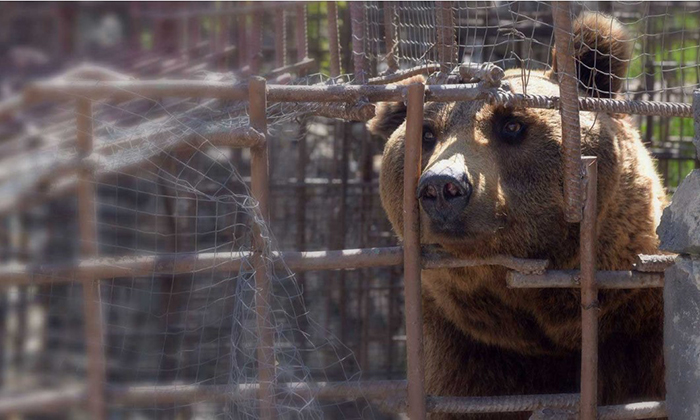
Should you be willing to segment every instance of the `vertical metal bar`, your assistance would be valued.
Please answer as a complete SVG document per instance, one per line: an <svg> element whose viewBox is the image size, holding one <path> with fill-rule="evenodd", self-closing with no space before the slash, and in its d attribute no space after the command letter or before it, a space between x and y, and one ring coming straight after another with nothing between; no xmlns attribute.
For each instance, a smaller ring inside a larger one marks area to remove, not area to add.
<svg viewBox="0 0 700 420"><path fill-rule="evenodd" d="M394 25L394 17L395 11L393 2L388 1L383 3L384 11L385 45L386 43L386 60L388 67L391 72L396 72L399 68L399 66L395 56L395 52L397 47L396 38L396 29Z"/></svg>
<svg viewBox="0 0 700 420"><path fill-rule="evenodd" d="M279 8L274 11L275 29L275 47L276 67L282 67L286 65L286 24L285 9Z"/></svg>
<svg viewBox="0 0 700 420"><path fill-rule="evenodd" d="M411 420L424 420L426 416L426 403L424 385L423 340L422 331L423 326L422 311L421 283L420 244L419 211L416 193L421 167L421 138L423 122L424 84L413 84L407 87L408 95L408 106L407 111L404 168L404 201L403 206L405 307L408 367L407 371L408 381L408 415Z"/></svg>
<svg viewBox="0 0 700 420"><path fill-rule="evenodd" d="M248 50L247 21L247 15L243 14L237 17L237 35L236 42L237 40L238 58L238 70L242 69L248 62L249 56Z"/></svg>
<svg viewBox="0 0 700 420"><path fill-rule="evenodd" d="M353 59L355 82L357 84L364 84L369 76L368 67L368 61L365 52L365 20L364 11L365 13L364 1L350 2L352 27L352 39Z"/></svg>
<svg viewBox="0 0 700 420"><path fill-rule="evenodd" d="M335 1L327 2L327 11L328 27L329 39L330 61L330 76L334 78L339 76L341 71L339 33L338 24L337 5Z"/></svg>
<svg viewBox="0 0 700 420"><path fill-rule="evenodd" d="M102 321L99 280L86 279L82 281L86 344L87 350L87 372L88 408L91 418L98 420L106 419L106 409L104 397L104 390L106 383ZM77 186L79 228L81 243L81 257L86 258L96 257L98 252L97 243L96 218L94 178L89 168L82 168L79 172ZM78 99L76 111L77 145L82 157L86 157L93 151L92 101L85 99Z"/></svg>
<svg viewBox="0 0 700 420"><path fill-rule="evenodd" d="M226 12L230 3L224 2L222 6L224 8L222 16L219 17L219 29L217 47L219 55L218 61L219 67L223 72L227 67L228 56L224 53L229 42L230 16Z"/></svg>
<svg viewBox="0 0 700 420"><path fill-rule="evenodd" d="M566 220L571 223L580 222L582 217L581 181L580 177L581 159L580 128L578 105L578 83L574 53L571 16L570 17L569 3L556 1L552 3L555 33L556 55L556 68L558 73L560 93L562 129L563 163L564 169L564 195Z"/></svg>
<svg viewBox="0 0 700 420"><path fill-rule="evenodd" d="M457 63L457 55L456 36L453 11L452 2L448 1L439 1L436 5L436 9L438 59L440 66L440 71L446 75L451 71L451 67Z"/></svg>
<svg viewBox="0 0 700 420"><path fill-rule="evenodd" d="M598 315L599 309L598 292L595 280L596 273L597 211L597 159L593 157L582 157L585 188L585 205L580 230L581 297L582 313L582 342L581 365L581 391L580 414L581 420L593 420L597 418L598 349Z"/></svg>
<svg viewBox="0 0 700 420"><path fill-rule="evenodd" d="M301 61L308 56L307 43L307 23L306 4L300 3L295 6L296 10L296 35L297 61ZM330 46L331 52L333 49L333 45L332 42ZM333 30L329 25L329 33ZM337 26L336 28L336 38L337 36Z"/></svg>
<svg viewBox="0 0 700 420"><path fill-rule="evenodd" d="M250 31L249 46L250 46L249 55L251 74L259 74L262 64L262 12L257 11L252 13L252 19L250 27Z"/></svg>
<svg viewBox="0 0 700 420"><path fill-rule="evenodd" d="M255 299L257 322L257 328L259 336L257 355L261 418L267 420L276 418L274 389L275 383L274 330L271 314L271 283L263 253L265 249L265 234L262 227L256 223L254 227L254 258L256 294ZM253 197L258 201L260 222L267 224L269 220L268 200L269 196L269 166L267 141L265 144L251 149L251 189ZM249 85L249 102L250 126L267 136L266 109L267 105L266 80L260 77L251 77Z"/></svg>

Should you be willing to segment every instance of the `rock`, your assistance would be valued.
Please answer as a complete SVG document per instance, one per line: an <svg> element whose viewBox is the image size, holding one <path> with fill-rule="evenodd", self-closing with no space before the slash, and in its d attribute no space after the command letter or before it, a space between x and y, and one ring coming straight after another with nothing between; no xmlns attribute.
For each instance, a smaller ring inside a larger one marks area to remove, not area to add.
<svg viewBox="0 0 700 420"><path fill-rule="evenodd" d="M673 197L670 205L664 210L660 225L657 230L661 242L660 249L682 254L700 255L700 170L694 170L681 183Z"/></svg>
<svg viewBox="0 0 700 420"><path fill-rule="evenodd" d="M700 258L679 256L676 264L665 271L664 300L665 304L664 347L666 369L667 407L669 419L700 419Z"/></svg>

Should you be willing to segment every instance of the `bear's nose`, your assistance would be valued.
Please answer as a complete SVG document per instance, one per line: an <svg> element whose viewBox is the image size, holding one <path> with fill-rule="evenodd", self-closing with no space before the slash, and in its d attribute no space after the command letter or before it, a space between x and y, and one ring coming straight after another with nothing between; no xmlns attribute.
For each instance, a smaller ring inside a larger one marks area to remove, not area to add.
<svg viewBox="0 0 700 420"><path fill-rule="evenodd" d="M437 165L424 173L420 178L417 192L423 209L432 220L442 222L446 222L458 216L468 205L472 190L466 171L461 171L447 165Z"/></svg>

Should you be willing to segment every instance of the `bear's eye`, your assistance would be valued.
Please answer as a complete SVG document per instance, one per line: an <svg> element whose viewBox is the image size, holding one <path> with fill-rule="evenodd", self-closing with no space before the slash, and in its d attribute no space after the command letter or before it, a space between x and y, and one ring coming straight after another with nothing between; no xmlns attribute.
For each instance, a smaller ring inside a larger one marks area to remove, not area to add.
<svg viewBox="0 0 700 420"><path fill-rule="evenodd" d="M500 135L502 139L510 143L516 142L520 140L525 130L525 124L521 121L517 119L513 118L509 118L502 122L500 131Z"/></svg>
<svg viewBox="0 0 700 420"><path fill-rule="evenodd" d="M431 149L436 145L437 138L433 130L428 126L424 126L423 129L422 140L422 144L425 149Z"/></svg>

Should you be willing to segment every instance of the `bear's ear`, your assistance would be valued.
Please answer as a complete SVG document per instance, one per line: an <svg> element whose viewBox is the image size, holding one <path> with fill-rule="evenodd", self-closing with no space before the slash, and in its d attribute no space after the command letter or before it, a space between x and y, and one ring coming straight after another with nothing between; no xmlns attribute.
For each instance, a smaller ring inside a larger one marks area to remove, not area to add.
<svg viewBox="0 0 700 420"><path fill-rule="evenodd" d="M580 86L590 97L612 98L619 92L625 79L632 52L632 46L628 32L618 20L602 13L584 12L572 23L574 36L574 52L576 60L577 74ZM557 73L556 56L556 51L553 49L553 60L552 77Z"/></svg>
<svg viewBox="0 0 700 420"><path fill-rule="evenodd" d="M386 141L392 134L405 120L407 108L404 102L381 102L376 105L375 111L375 115L367 124L369 131L373 134L381 137ZM423 75L418 75L400 81L397 85L409 85L415 83L422 83L426 80Z"/></svg>

